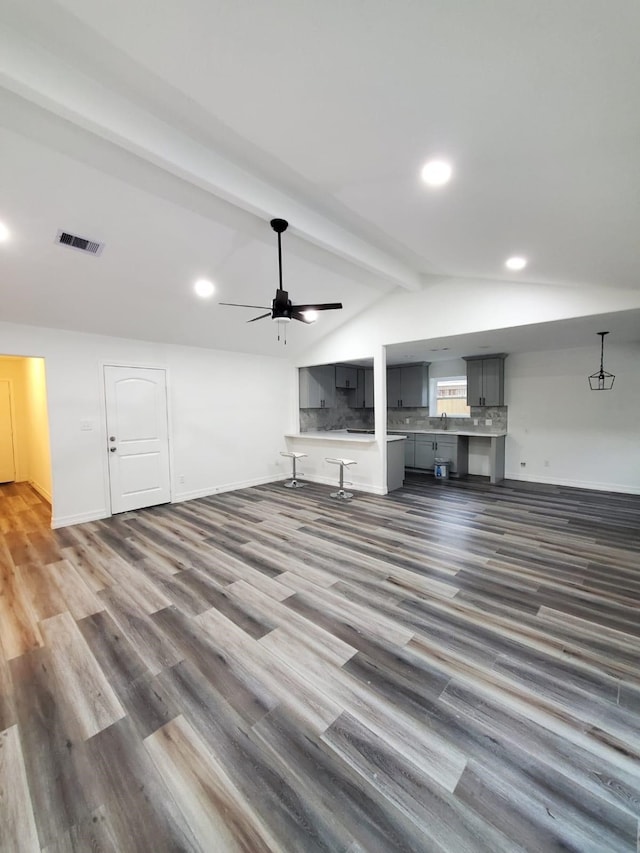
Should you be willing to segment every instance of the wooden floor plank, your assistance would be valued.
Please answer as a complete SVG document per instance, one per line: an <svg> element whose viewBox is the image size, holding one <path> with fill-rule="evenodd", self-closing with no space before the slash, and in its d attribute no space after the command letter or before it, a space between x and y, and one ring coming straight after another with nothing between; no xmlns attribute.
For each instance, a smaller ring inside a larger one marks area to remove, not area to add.
<svg viewBox="0 0 640 853"><path fill-rule="evenodd" d="M384 497L357 494L351 503L337 505L317 483L298 491L269 484L51 531L49 506L26 484L0 485L0 845L14 851L250 851L496 853L555 851L637 853L640 804L640 497L506 481L495 487L478 477L444 483L410 474L404 488Z"/></svg>
<svg viewBox="0 0 640 853"><path fill-rule="evenodd" d="M40 844L45 848L101 804L94 787L94 779L84 742L76 737L65 712L64 697L54 676L49 649L41 648L13 659L10 664L15 693L17 717L29 787Z"/></svg>
<svg viewBox="0 0 640 853"><path fill-rule="evenodd" d="M51 657L51 665L62 694L67 716L72 721L70 728L77 731L77 737L88 739L124 716L125 712L114 691L85 641L76 623L67 612L44 620L41 624L42 635Z"/></svg>
<svg viewBox="0 0 640 853"><path fill-rule="evenodd" d="M180 716L159 729L145 740L145 745L159 772L167 783L190 828L204 849L227 851L231 853L250 850L256 853L267 853L276 846L275 840L232 782L215 756L184 717Z"/></svg>
<svg viewBox="0 0 640 853"><path fill-rule="evenodd" d="M0 828L2 849L8 850L19 850L25 853L36 853L41 850L39 843L17 724L0 732Z"/></svg>

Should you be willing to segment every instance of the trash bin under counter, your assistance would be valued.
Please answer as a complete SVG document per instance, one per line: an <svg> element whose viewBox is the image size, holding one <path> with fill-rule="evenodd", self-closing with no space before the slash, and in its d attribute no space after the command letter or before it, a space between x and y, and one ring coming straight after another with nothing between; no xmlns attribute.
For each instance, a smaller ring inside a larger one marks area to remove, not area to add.
<svg viewBox="0 0 640 853"><path fill-rule="evenodd" d="M434 475L436 479L447 480L449 479L449 474L450 460L446 459L440 459L436 458L434 464Z"/></svg>

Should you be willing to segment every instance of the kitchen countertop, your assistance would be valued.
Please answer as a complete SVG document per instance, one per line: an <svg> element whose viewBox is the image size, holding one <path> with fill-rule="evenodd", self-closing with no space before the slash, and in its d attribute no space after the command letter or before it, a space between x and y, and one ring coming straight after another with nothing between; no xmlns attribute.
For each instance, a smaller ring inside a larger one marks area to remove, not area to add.
<svg viewBox="0 0 640 853"><path fill-rule="evenodd" d="M285 435L286 438L300 438L314 440L345 441L360 443L373 443L376 439L374 434L362 432L352 432L345 430L312 431ZM403 431L395 430L387 432L387 441L401 440L407 435L434 434L473 437L495 438L507 436L507 432L486 432L449 429L428 429L422 430L408 429Z"/></svg>
<svg viewBox="0 0 640 853"><path fill-rule="evenodd" d="M346 430L329 430L325 431L314 431L292 434L285 434L285 438L336 441L373 444L376 440L375 435L366 433L353 433ZM387 442L403 440L405 436L403 432L402 434L387 435Z"/></svg>
<svg viewBox="0 0 640 853"><path fill-rule="evenodd" d="M477 437L503 437L507 435L507 432L487 432L453 429L430 429L418 430L414 429L398 430L394 430L387 433L392 435L413 434L448 434L460 436Z"/></svg>

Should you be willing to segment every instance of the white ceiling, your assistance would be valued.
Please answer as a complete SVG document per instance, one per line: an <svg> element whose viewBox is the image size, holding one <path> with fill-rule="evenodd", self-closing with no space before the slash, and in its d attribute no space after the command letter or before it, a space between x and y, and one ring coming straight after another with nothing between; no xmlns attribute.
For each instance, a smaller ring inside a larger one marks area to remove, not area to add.
<svg viewBox="0 0 640 853"><path fill-rule="evenodd" d="M640 289L638 242L640 225L640 5L634 0L539 0L529 3L506 0L324 0L275 0L269 3L203 0L5 0L0 7L0 216L16 237L0 249L0 294L3 320L279 355L272 323L244 324L254 313L217 306L217 300L270 305L277 273L274 235L267 224L272 215L289 218L292 230L285 235L285 282L295 302L342 300L346 310L325 315L314 328L291 323L289 353L305 347L396 287L416 288L431 274L509 280L502 262L510 254L524 253L531 262L518 281ZM422 163L434 154L449 157L455 165L454 181L446 188L429 191L417 178ZM52 245L60 227L107 243L100 259ZM213 277L218 289L212 303L196 301L189 289L197 276Z"/></svg>
<svg viewBox="0 0 640 853"><path fill-rule="evenodd" d="M599 358L601 339L597 333L601 331L610 332L605 341L605 350L615 346L638 343L640 339L640 310L635 310L545 323L532 324L469 334L431 339L427 341L415 341L387 346L387 364L397 364L419 362L439 362L469 356L480 356L495 353L524 353L583 347L592 349L594 362Z"/></svg>

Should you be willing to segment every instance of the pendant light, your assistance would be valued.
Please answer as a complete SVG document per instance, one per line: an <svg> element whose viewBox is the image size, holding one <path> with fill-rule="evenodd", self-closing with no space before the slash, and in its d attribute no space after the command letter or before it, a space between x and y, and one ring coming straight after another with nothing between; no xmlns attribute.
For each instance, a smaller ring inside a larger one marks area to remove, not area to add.
<svg viewBox="0 0 640 853"><path fill-rule="evenodd" d="M596 333L601 336L601 358L599 371L593 374L588 377L589 383L591 390L611 390L615 380L615 375L611 374L604 370L603 363L604 336L610 333L606 331Z"/></svg>

